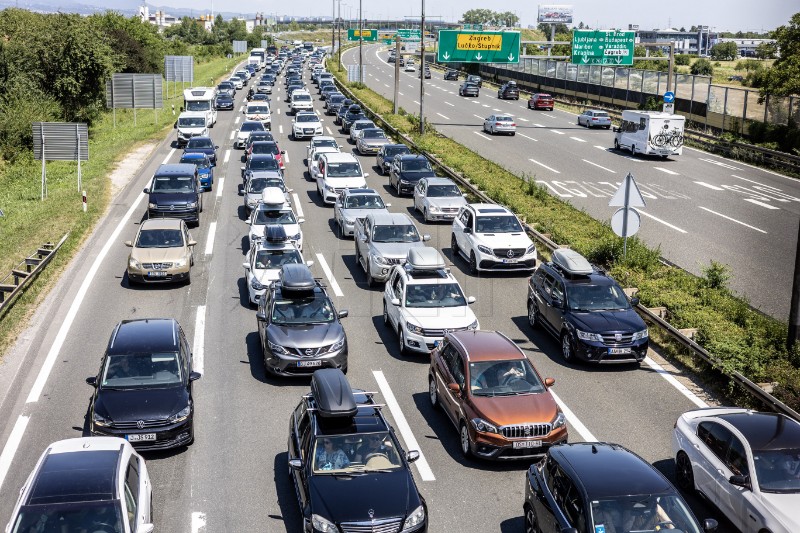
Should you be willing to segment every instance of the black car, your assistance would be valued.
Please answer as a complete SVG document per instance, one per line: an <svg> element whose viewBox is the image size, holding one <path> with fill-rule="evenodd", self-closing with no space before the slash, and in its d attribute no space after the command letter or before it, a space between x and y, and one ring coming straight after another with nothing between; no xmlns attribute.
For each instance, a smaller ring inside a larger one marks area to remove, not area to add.
<svg viewBox="0 0 800 533"><path fill-rule="evenodd" d="M638 305L638 298L633 298L630 302L620 286L603 271L590 264L583 256L570 249L558 249L553 253L552 262L542 263L530 278L528 286L528 320L531 327L541 326L560 340L564 361L573 362L577 359L594 363L637 363L642 361L647 353L649 335L646 324L630 305Z"/></svg>
<svg viewBox="0 0 800 533"><path fill-rule="evenodd" d="M338 89L332 84L330 84L322 87L320 91L320 96L323 101L327 99L329 95L338 93Z"/></svg>
<svg viewBox="0 0 800 533"><path fill-rule="evenodd" d="M209 137L205 136L198 136L190 138L184 150L184 153L200 152L206 154L209 158L213 166L215 166L217 161L217 152L218 146L214 144L213 140Z"/></svg>
<svg viewBox="0 0 800 533"><path fill-rule="evenodd" d="M345 99L341 104L338 110L334 119L334 123L338 125L343 124L343 119L349 108L353 105L353 101L349 99Z"/></svg>
<svg viewBox="0 0 800 533"><path fill-rule="evenodd" d="M479 88L482 87L482 80L481 76L477 75L468 75L465 81L476 84Z"/></svg>
<svg viewBox="0 0 800 533"><path fill-rule="evenodd" d="M193 370L190 346L179 323L173 319L141 319L120 322L112 333L97 375L85 380L95 388L90 407L90 431L92 435L121 437L127 440L138 449L166 449L193 443L193 415L192 382L202 376Z"/></svg>
<svg viewBox="0 0 800 533"><path fill-rule="evenodd" d="M244 148L245 155L250 152L250 148L253 143L260 141L275 141L273 133L270 131L256 131L252 132L245 143Z"/></svg>
<svg viewBox="0 0 800 533"><path fill-rule="evenodd" d="M347 112L344 116L342 120L342 131L349 134L350 128L355 121L360 120L366 120L368 119L359 105L353 104L355 105L351 105Z"/></svg>
<svg viewBox="0 0 800 533"><path fill-rule="evenodd" d="M234 100L229 94L225 93L220 93L215 100L215 108L218 110L233 110L235 106Z"/></svg>
<svg viewBox="0 0 800 533"><path fill-rule="evenodd" d="M459 73L458 71L453 69L448 69L444 74L444 80L456 80L456 82L459 78Z"/></svg>
<svg viewBox="0 0 800 533"><path fill-rule="evenodd" d="M282 266L279 280L269 285L263 297L258 300L257 323L267 372L274 375L307 375L320 368L337 368L347 372L348 346L345 332L339 320L349 315L347 310L337 312L323 285L314 278L306 264L288 264Z"/></svg>
<svg viewBox="0 0 800 533"><path fill-rule="evenodd" d="M340 93L333 93L327 97L323 106L325 110L326 115L336 115L340 107L346 99L344 95Z"/></svg>
<svg viewBox="0 0 800 533"><path fill-rule="evenodd" d="M420 179L424 177L435 177L436 175L426 157L422 155L407 154L395 156L390 167L389 176L389 183L390 187L394 187L398 197L404 194L413 194L413 191Z"/></svg>
<svg viewBox="0 0 800 533"><path fill-rule="evenodd" d="M392 427L384 417L380 405L373 400L374 393L352 388L342 372L334 369L321 369L312 374L310 394L304 395L290 417L290 432L288 442L288 462L306 532L390 532L419 533L427 531L427 506L415 483L410 466L420 455L418 451L404 451Z"/></svg>
<svg viewBox="0 0 800 533"><path fill-rule="evenodd" d="M382 146L379 150L376 156L376 164L378 168L378 172L380 175L384 175L388 173L392 162L396 155L411 154L409 147L404 144L388 144Z"/></svg>
<svg viewBox="0 0 800 533"><path fill-rule="evenodd" d="M543 459L529 468L526 475L525 501L523 507L526 530L543 533L582 533L588 531L599 533L677 531L688 533L713 532L718 524L714 519L705 519L702 529L682 497L661 472L633 452L617 444L582 442L551 447Z"/></svg>
<svg viewBox="0 0 800 533"><path fill-rule="evenodd" d="M473 96L477 97L479 94L479 85L466 81L460 85L458 92L459 96Z"/></svg>
<svg viewBox="0 0 800 533"><path fill-rule="evenodd" d="M431 73L430 69L427 65L424 67L424 75L425 79L430 79L431 77ZM423 71L421 70L420 69L419 76L420 77L424 76L423 75Z"/></svg>
<svg viewBox="0 0 800 533"><path fill-rule="evenodd" d="M502 85L498 90L497 97L500 99L508 99L519 100L519 89L515 81L510 81Z"/></svg>
<svg viewBox="0 0 800 533"><path fill-rule="evenodd" d="M188 223L200 224L200 214L203 208L202 192L199 180L197 165L190 163L182 164L162 164L156 171L149 187L144 189L144 193L148 195L148 218L182 218Z"/></svg>

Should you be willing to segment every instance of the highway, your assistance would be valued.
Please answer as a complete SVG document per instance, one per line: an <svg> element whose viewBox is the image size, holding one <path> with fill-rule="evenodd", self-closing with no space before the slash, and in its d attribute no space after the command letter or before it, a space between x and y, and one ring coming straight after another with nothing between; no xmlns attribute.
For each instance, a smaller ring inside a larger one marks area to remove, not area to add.
<svg viewBox="0 0 800 533"><path fill-rule="evenodd" d="M110 210L43 303L0 371L0 524L8 520L20 488L48 442L85 434L91 389L83 380L96 374L110 334L119 320L149 317L175 317L193 346L195 368L204 375L195 385L195 442L190 448L145 455L153 482L155 529L172 532L212 532L299 531L302 523L287 472L288 417L310 385L308 379L279 379L265 376L254 310L248 306L242 263L248 246L242 199L238 194L242 151L232 149L232 138L240 120L244 92L238 92L235 112L221 112L212 136L220 147L213 191L206 193L201 225L191 231L197 243L191 286L129 287L124 272L129 251L122 242L132 238L146 213L146 199L142 192L160 163L179 161L171 130L111 203ZM462 459L457 434L445 415L432 409L427 396L427 357L399 355L396 336L381 323L381 290L368 288L363 272L355 265L353 241L336 238L332 209L321 204L313 182L306 180L304 160L307 141L289 141L290 122L282 78L273 96L272 129L287 155L286 182L293 192L296 213L304 218L304 254L317 276L325 278L337 308L350 310L343 322L349 341L349 380L354 387L380 391L379 402L393 395L398 403L386 413L407 449L413 438L423 456L413 467L420 491L428 503L431 532L523 532L522 510L526 462L496 464ZM483 328L503 331L521 346L542 376L555 378L554 391L567 414L571 441L600 440L624 444L673 477L670 437L674 422L681 413L704 403L649 360L640 367L592 367L563 364L557 340L526 325L526 275L469 275L465 262L456 259L450 266L467 294L478 298L473 308ZM367 183L379 191L395 212L408 212L450 262L450 225L426 225L410 210L411 198L395 198L374 167L375 157L358 157L370 174ZM429 110L438 109L453 120L470 121L468 126L436 126L466 133L474 148L506 142L546 143L547 129L530 131L540 142L522 138L485 140L471 132L478 119L466 119L458 110L466 106L483 115L486 109L434 88L439 97L458 105L446 111L432 95ZM335 136L344 150L354 149L327 116L322 116L326 132ZM721 518L691 497L696 516L720 518L720 532L732 531ZM566 162L544 156L538 146L529 156L567 171ZM569 132L566 114L557 113L540 120ZM573 135L587 140L606 133L580 131L558 136L560 144ZM598 164L610 164L621 156L595 150ZM645 184L651 163L636 163ZM666 175L664 190L685 188ZM380 63L370 48L373 78ZM401 430L400 418L407 420L409 431ZM315 95L315 110L323 110ZM757 223L778 230L765 220ZM685 225L685 216L672 221ZM590 144L608 144L598 138ZM709 171L722 172L709 163Z"/></svg>
<svg viewBox="0 0 800 533"><path fill-rule="evenodd" d="M745 296L753 306L785 322L788 318L800 209L800 181L733 160L685 147L682 155L665 160L613 151L613 132L604 129L590 130L577 124L576 115L557 109L552 112L527 109L527 97L523 95L519 101L497 99L496 90L484 86L478 98L458 96L461 81L444 80L441 71L432 70L432 78L425 81L425 117L438 131L518 175L532 175L553 194L602 221L609 221L616 208L608 208L608 201L628 172L633 174L647 202L638 236L653 248L660 248L663 257L698 276L712 259L732 267L731 289ZM388 63L385 46L364 46L365 84L388 99L393 99L394 64ZM399 106L410 113L419 114L419 74L401 71ZM481 131L484 118L499 111L516 117L517 136L491 136ZM343 52L342 61L346 64L358 64L358 50Z"/></svg>

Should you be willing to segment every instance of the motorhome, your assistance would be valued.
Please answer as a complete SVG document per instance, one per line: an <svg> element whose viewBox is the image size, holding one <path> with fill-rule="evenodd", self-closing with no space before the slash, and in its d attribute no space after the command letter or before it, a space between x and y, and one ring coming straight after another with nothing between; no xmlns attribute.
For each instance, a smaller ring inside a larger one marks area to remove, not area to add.
<svg viewBox="0 0 800 533"><path fill-rule="evenodd" d="M184 90L184 110L191 112L200 112L205 114L207 127L213 127L217 120L217 112L214 103L217 93L216 87L196 87Z"/></svg>
<svg viewBox="0 0 800 533"><path fill-rule="evenodd" d="M261 70L264 66L266 62L266 49L262 48L255 48L251 50L250 55L248 59L248 64L254 65L257 70Z"/></svg>
<svg viewBox="0 0 800 533"><path fill-rule="evenodd" d="M648 111L626 110L622 114L622 122L620 126L614 128L615 135L614 148L618 150L624 149L629 151L633 154L657 155L666 158L670 156L682 154L685 117L659 111Z"/></svg>

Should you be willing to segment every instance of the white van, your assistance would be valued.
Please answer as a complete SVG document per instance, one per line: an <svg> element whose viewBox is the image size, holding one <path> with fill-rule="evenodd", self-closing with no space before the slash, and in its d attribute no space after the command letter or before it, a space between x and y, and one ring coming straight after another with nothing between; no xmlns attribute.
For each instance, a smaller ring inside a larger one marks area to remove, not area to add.
<svg viewBox="0 0 800 533"><path fill-rule="evenodd" d="M244 111L245 119L249 121L260 121L267 129L271 129L271 112L269 104L268 102L254 101L247 104Z"/></svg>
<svg viewBox="0 0 800 533"><path fill-rule="evenodd" d="M292 92L290 106L292 112L296 113L301 110L313 111L313 101L309 91L298 89Z"/></svg>
<svg viewBox="0 0 800 533"><path fill-rule="evenodd" d="M207 136L209 133L207 126L205 113L201 112L181 112L175 126L177 130L177 145L179 148L187 145L189 140L193 137L200 136Z"/></svg>
<svg viewBox="0 0 800 533"><path fill-rule="evenodd" d="M318 159L318 170L316 176L317 191L325 204L334 204L340 193L345 189L366 188L366 178L369 174L363 172L360 163L353 154L336 152L321 154Z"/></svg>
<svg viewBox="0 0 800 533"><path fill-rule="evenodd" d="M622 112L622 124L614 129L615 134L614 149L628 149L633 155L637 153L649 155L656 155L666 158L670 156L682 154L685 117L658 111L648 111L626 110Z"/></svg>

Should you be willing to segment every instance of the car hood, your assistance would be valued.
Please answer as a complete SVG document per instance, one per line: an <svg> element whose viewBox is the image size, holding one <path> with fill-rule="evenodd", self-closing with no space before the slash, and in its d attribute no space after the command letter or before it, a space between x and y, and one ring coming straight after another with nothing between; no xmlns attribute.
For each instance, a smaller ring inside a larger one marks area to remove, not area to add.
<svg viewBox="0 0 800 533"><path fill-rule="evenodd" d="M417 247L423 247L425 246L424 242L420 241L419 242L405 243L381 243L371 242L371 247L374 252L383 257L390 258L400 258L405 259L409 249Z"/></svg>
<svg viewBox="0 0 800 533"><path fill-rule="evenodd" d="M184 205L188 203L197 201L197 193L192 192L180 193L155 193L151 192L149 195L149 202L159 205Z"/></svg>
<svg viewBox="0 0 800 533"><path fill-rule="evenodd" d="M271 284L271 282L276 281L280 278L281 269L257 269L253 272L256 278L262 285L267 286Z"/></svg>
<svg viewBox="0 0 800 533"><path fill-rule="evenodd" d="M366 179L362 176L358 176L354 177L348 177L324 178L324 185L331 186L337 189L344 188L359 188L366 187Z"/></svg>
<svg viewBox="0 0 800 533"><path fill-rule="evenodd" d="M339 477L331 475L316 475L309 479L309 495L312 506L311 512L327 518L337 524L344 522L370 522L370 510L375 520L400 517L405 520L406 516L421 503L409 472L405 470L359 475L351 477Z"/></svg>
<svg viewBox="0 0 800 533"><path fill-rule="evenodd" d="M178 125L178 130L182 133L186 134L190 134L194 136L200 135L206 131L206 126L199 126L195 127L185 126Z"/></svg>
<svg viewBox="0 0 800 533"><path fill-rule="evenodd" d="M800 531L800 518L797 513L798 502L800 497L797 493L786 494L761 493L761 494L763 504L766 509L767 513L775 518L789 531Z"/></svg>
<svg viewBox="0 0 800 533"><path fill-rule="evenodd" d="M501 426L513 424L536 423L551 423L556 417L558 410L557 404L549 392L529 394L511 396L504 396L486 397L470 395L469 397L478 416L496 425Z"/></svg>
<svg viewBox="0 0 800 533"><path fill-rule="evenodd" d="M490 248L526 248L532 244L530 238L523 232L519 233L479 233L475 234L480 244L484 244Z"/></svg>
<svg viewBox="0 0 800 533"><path fill-rule="evenodd" d="M186 255L182 247L172 247L168 248L132 248L131 257L142 263L155 263L174 262L178 260L185 259Z"/></svg>
<svg viewBox="0 0 800 533"><path fill-rule="evenodd" d="M577 328L583 331L598 333L603 332L621 332L630 333L643 330L646 326L640 316L631 308L623 310L615 311L570 312L573 323Z"/></svg>
<svg viewBox="0 0 800 533"><path fill-rule="evenodd" d="M427 197L428 205L435 206L441 208L455 208L460 207L467 204L467 200L462 196L456 196L452 197Z"/></svg>
<svg viewBox="0 0 800 533"><path fill-rule="evenodd" d="M292 122L293 128L305 129L306 128L310 129L314 128L315 129L322 128L321 122L317 121L311 122Z"/></svg>
<svg viewBox="0 0 800 533"><path fill-rule="evenodd" d="M436 177L435 172L428 170L423 170L419 171L400 171L399 175L400 179L408 181L418 181L424 177Z"/></svg>
<svg viewBox="0 0 800 533"><path fill-rule="evenodd" d="M374 209L341 209L341 213L342 217L353 220L359 218L364 218L370 214L379 214L384 213L388 214L388 210L385 208L376 208Z"/></svg>
<svg viewBox="0 0 800 533"><path fill-rule="evenodd" d="M339 340L344 336L344 331L341 325L337 320L330 323L321 324L295 325L291 326L271 324L268 327L268 332L269 340L282 346L298 348L314 348L334 343Z"/></svg>
<svg viewBox="0 0 800 533"><path fill-rule="evenodd" d="M154 388L127 390L98 389L94 405L94 409L97 414L117 422L127 421L164 419L180 411L188 405L190 397L189 393L184 386L179 385L167 388Z"/></svg>
<svg viewBox="0 0 800 533"><path fill-rule="evenodd" d="M426 329L456 329L465 328L471 325L476 319L474 314L467 304L466 306L433 308L425 307L405 307L401 308L403 314L406 319L410 318L412 322Z"/></svg>

